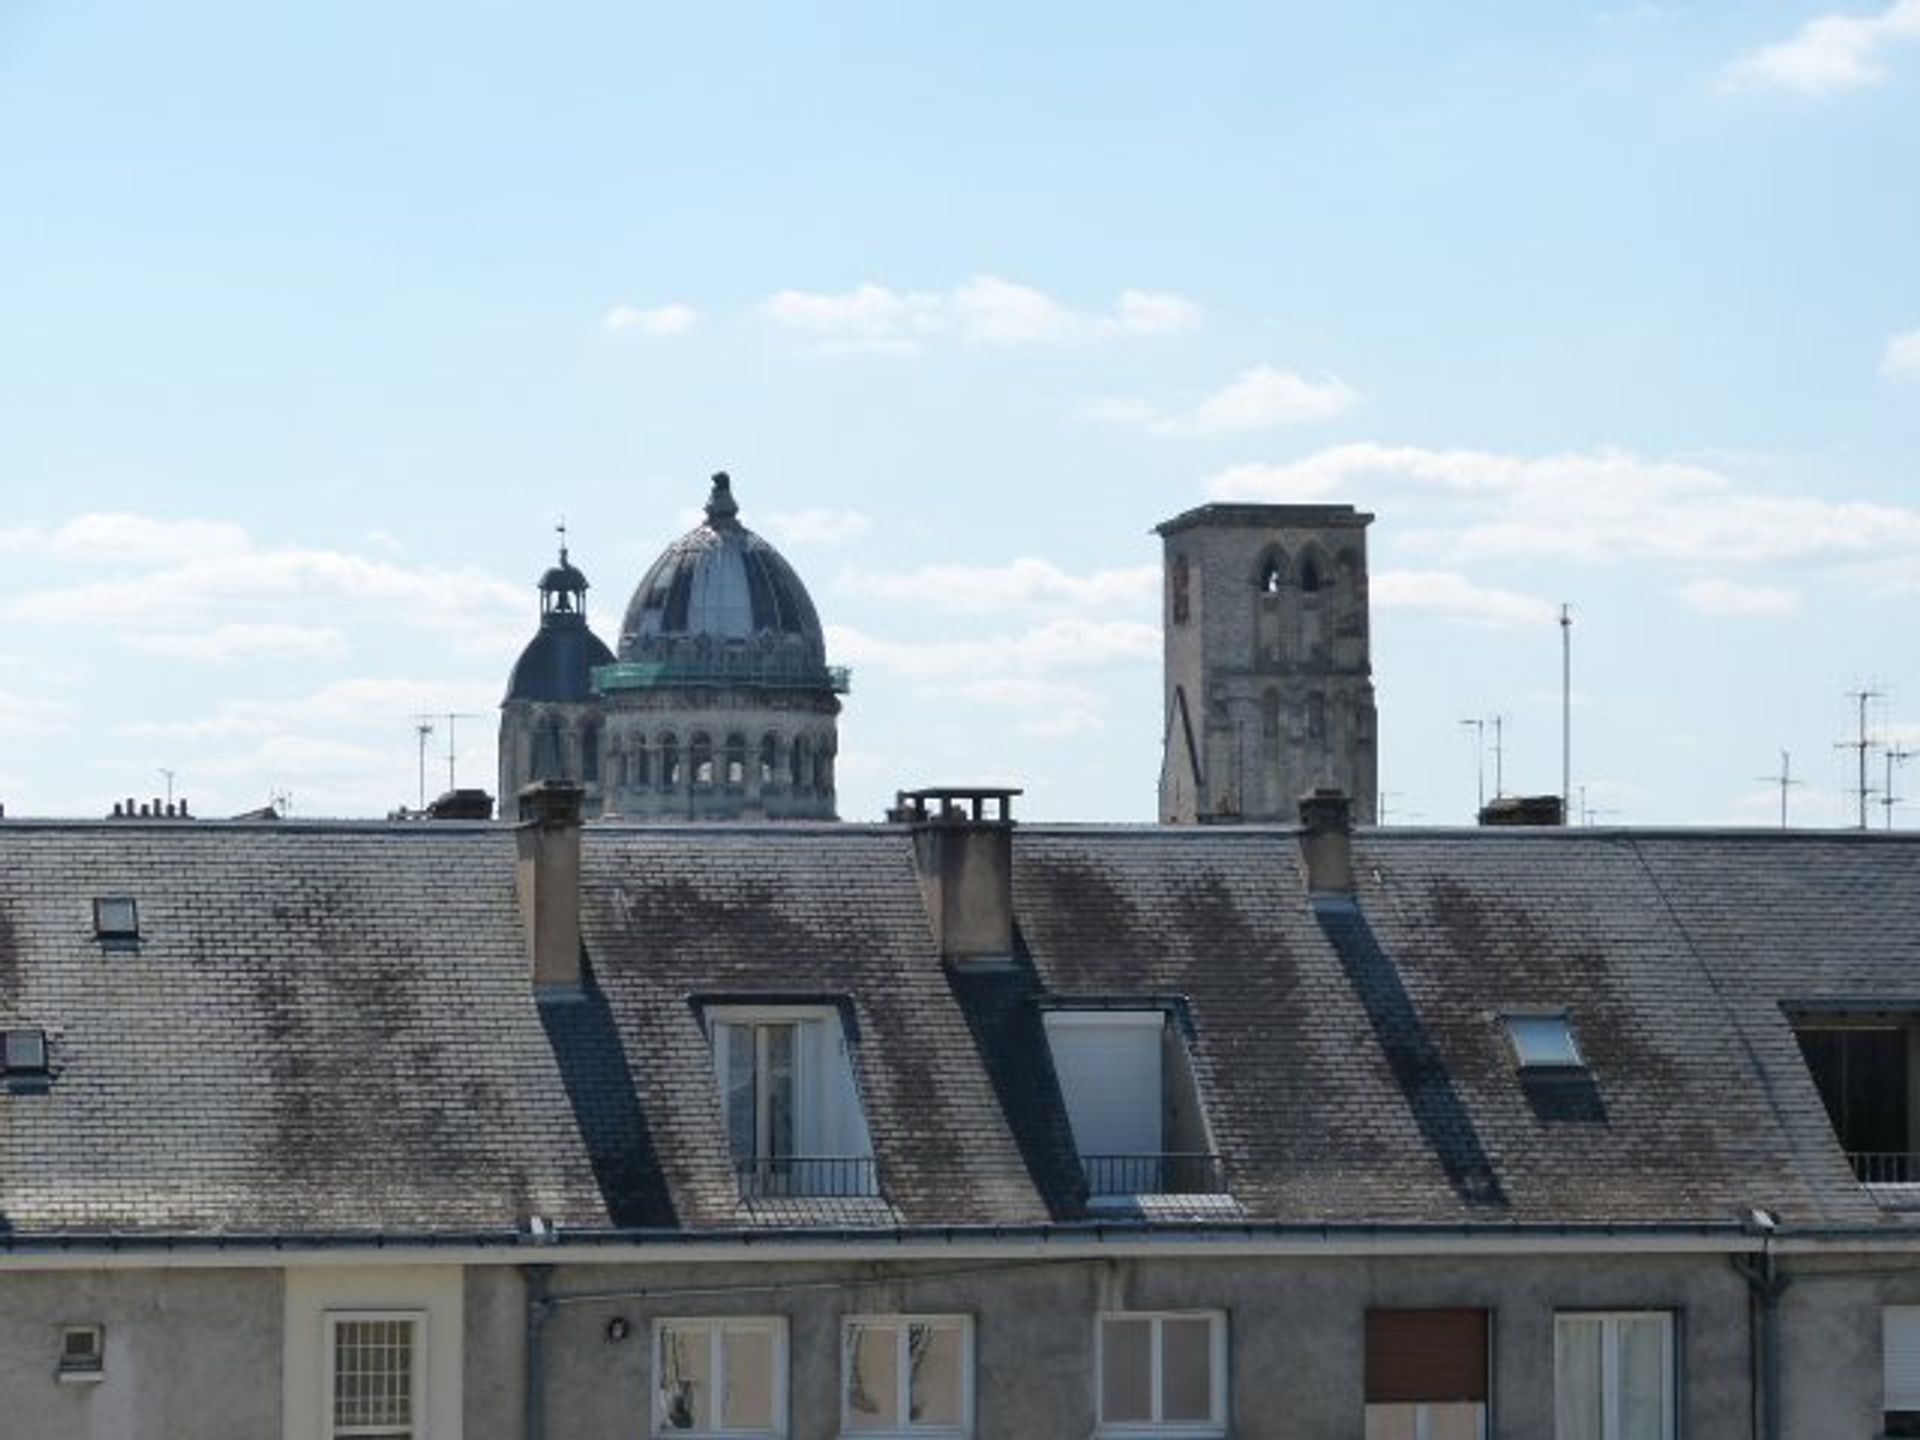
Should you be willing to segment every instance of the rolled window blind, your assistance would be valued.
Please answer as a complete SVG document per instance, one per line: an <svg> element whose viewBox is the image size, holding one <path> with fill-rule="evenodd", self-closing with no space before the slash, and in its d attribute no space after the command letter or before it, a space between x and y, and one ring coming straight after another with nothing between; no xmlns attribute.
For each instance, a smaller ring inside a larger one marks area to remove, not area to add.
<svg viewBox="0 0 1920 1440"><path fill-rule="evenodd" d="M1488 1388L1488 1311L1468 1308L1435 1308L1431 1309L1377 1309L1368 1311L1366 1322L1366 1398L1369 1403L1485 1402Z"/></svg>

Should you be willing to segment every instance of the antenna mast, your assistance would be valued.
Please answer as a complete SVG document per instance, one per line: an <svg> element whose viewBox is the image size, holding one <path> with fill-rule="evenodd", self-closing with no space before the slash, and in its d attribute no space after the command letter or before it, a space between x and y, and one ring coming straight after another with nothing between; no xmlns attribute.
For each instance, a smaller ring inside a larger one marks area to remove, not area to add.
<svg viewBox="0 0 1920 1440"><path fill-rule="evenodd" d="M415 726L418 749L418 806L423 813L426 808L425 790L426 782L426 758L429 739L433 735L435 728L429 717L422 715L417 717Z"/></svg>
<svg viewBox="0 0 1920 1440"><path fill-rule="evenodd" d="M1879 802L1884 807L1884 828L1890 831L1893 827L1893 808L1902 801L1894 792L1894 773L1897 765L1902 765L1918 752L1889 744L1883 752L1886 765L1886 778L1884 792Z"/></svg>
<svg viewBox="0 0 1920 1440"><path fill-rule="evenodd" d="M1571 780L1571 631L1572 623L1569 604L1561 603L1559 620L1562 639L1562 732L1562 824L1571 824L1572 785Z"/></svg>
<svg viewBox="0 0 1920 1440"><path fill-rule="evenodd" d="M1474 730L1476 738L1476 749L1477 801L1475 815L1476 822L1480 813L1485 807L1485 734L1486 720L1478 718L1471 718L1458 721L1464 727L1470 727Z"/></svg>
<svg viewBox="0 0 1920 1440"><path fill-rule="evenodd" d="M1864 688L1859 690L1846 692L1848 697L1857 703L1857 739L1850 741L1836 742L1836 748L1856 750L1858 781L1856 791L1858 806L1857 828L1864 831L1868 828L1868 803L1872 790L1868 783L1868 753L1875 743L1869 738L1867 714L1869 701L1882 697L1882 692Z"/></svg>
<svg viewBox="0 0 1920 1440"><path fill-rule="evenodd" d="M456 770L457 747L456 742L456 721L463 718L480 718L475 712L443 712L435 718L445 718L447 725L448 749L447 753L448 773L448 788L450 792L457 789Z"/></svg>
<svg viewBox="0 0 1920 1440"><path fill-rule="evenodd" d="M1788 828L1788 801L1790 788L1805 783L1792 777L1790 752L1784 749L1780 752L1781 764L1779 774L1759 777L1769 783L1777 785L1779 789L1780 815L1780 824L1782 829Z"/></svg>
<svg viewBox="0 0 1920 1440"><path fill-rule="evenodd" d="M1504 794L1503 768L1504 752L1504 725L1506 717L1498 713L1491 718L1495 733L1494 749L1496 774L1495 783L1495 798L1499 800Z"/></svg>

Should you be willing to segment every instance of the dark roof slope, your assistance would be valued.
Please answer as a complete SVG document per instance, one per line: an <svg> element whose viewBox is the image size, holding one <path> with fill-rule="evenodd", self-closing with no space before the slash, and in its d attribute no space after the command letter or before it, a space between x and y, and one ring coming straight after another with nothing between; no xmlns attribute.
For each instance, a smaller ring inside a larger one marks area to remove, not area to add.
<svg viewBox="0 0 1920 1440"><path fill-rule="evenodd" d="M1800 1224L1886 1223L1847 1168L1793 1038L1787 1010L1801 1004L1920 1007L1920 837L1578 831L1364 832L1356 840L1358 905L1310 906L1286 829L1026 826L1015 833L1018 966L995 975L949 975L932 947L905 827L588 826L582 934L594 981L586 1002L537 1004L526 981L510 828L485 825L161 825L0 823L0 1024L46 1027L56 1074L44 1093L0 1092L0 1234L504 1231L536 1213L573 1228L760 1224L735 1191L700 1003L753 997L815 1000L845 1014L887 1208L863 1223L1021 1225L1078 1217L1072 1162L1034 1000L1167 1001L1190 1021L1193 1068L1233 1194L1251 1222L1492 1224L1727 1221L1761 1204ZM1503 1010L1565 1007L1590 1065L1587 1081L1522 1082L1505 1043ZM104 951L92 932L92 899L134 896L143 937L136 952Z"/></svg>

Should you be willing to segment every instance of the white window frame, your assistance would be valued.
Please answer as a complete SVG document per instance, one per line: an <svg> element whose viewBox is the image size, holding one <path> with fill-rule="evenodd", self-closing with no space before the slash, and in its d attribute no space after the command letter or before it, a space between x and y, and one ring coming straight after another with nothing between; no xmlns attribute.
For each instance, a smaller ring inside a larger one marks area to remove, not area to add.
<svg viewBox="0 0 1920 1440"><path fill-rule="evenodd" d="M1369 1402L1365 1405L1366 1417L1370 1422L1374 1409L1410 1408L1414 1409L1415 1440L1430 1440L1431 1409L1436 1406L1474 1404L1480 1408L1478 1440L1486 1440L1488 1433L1489 1403L1485 1401L1469 1402L1447 1402L1421 1401L1417 1402Z"/></svg>
<svg viewBox="0 0 1920 1440"><path fill-rule="evenodd" d="M852 1440L885 1440L889 1437L964 1437L972 1435L974 1422L974 1360L972 1316L964 1314L895 1313L850 1315L842 1318L840 1383L841 1433ZM921 1325L958 1330L960 1335L959 1410L961 1418L958 1425L915 1422L910 1418L910 1352L908 1338L911 1327ZM891 1428L852 1429L849 1397L855 1328L893 1330L895 1338L896 1395L905 1412L896 1418Z"/></svg>
<svg viewBox="0 0 1920 1440"><path fill-rule="evenodd" d="M787 1435L789 1371L787 1321L783 1316L708 1316L659 1317L652 1323L650 1341L649 1433L656 1437L683 1437L687 1440L722 1440L726 1437L752 1437L756 1440L779 1440ZM763 1332L771 1336L769 1389L772 1422L770 1428L729 1428L719 1423L720 1417L716 1412L714 1425L702 1430L667 1429L661 1407L662 1343L667 1332L675 1328L685 1331L700 1329L707 1331L711 1396L716 1411L725 1392L725 1334Z"/></svg>
<svg viewBox="0 0 1920 1440"><path fill-rule="evenodd" d="M1559 1396L1566 1378L1560 1373L1558 1334L1562 1322L1598 1322L1602 1323L1601 1386L1602 1440L1620 1440L1620 1326L1623 1321L1659 1320L1663 1327L1661 1392L1662 1398L1662 1440L1678 1440L1677 1415L1678 1328L1675 1311L1662 1309L1632 1310L1592 1310L1564 1309L1555 1311L1555 1400L1557 1433Z"/></svg>
<svg viewBox="0 0 1920 1440"><path fill-rule="evenodd" d="M730 1118L727 1113L730 1048L737 1033L731 1028L790 1024L796 1028L793 1063L794 1117L793 1158L873 1160L871 1140L841 1011L833 1005L730 1005L706 1007L703 1017L710 1037L723 1126L731 1156ZM758 1154L734 1159L777 1159L790 1157ZM828 1140L837 1133L848 1143L830 1147Z"/></svg>
<svg viewBox="0 0 1920 1440"><path fill-rule="evenodd" d="M1144 1157L1158 1157L1167 1154L1166 1120L1167 1086L1165 1043L1172 1016L1163 1006L1138 1005L1100 1009L1050 1008L1043 1013L1043 1023L1055 1069L1059 1073L1058 1034L1093 1030L1125 1030L1150 1033L1155 1044L1155 1096L1152 1114L1143 1118L1157 1138L1147 1150L1124 1152ZM1063 1083L1062 1096L1078 1156L1103 1153L1090 1147L1090 1138L1083 1133L1084 1118L1076 1116L1074 1098ZM1096 1203L1131 1199L1139 1187L1123 1187L1115 1189L1092 1189L1089 1198Z"/></svg>
<svg viewBox="0 0 1920 1440"><path fill-rule="evenodd" d="M1518 1067L1524 1071L1547 1071L1574 1072L1586 1069L1586 1062L1568 1014L1565 1010L1522 1010L1505 1012L1502 1017ZM1535 1038L1523 1039L1521 1027L1536 1027L1558 1026L1557 1032L1543 1049Z"/></svg>
<svg viewBox="0 0 1920 1440"><path fill-rule="evenodd" d="M428 1312L418 1309L372 1309L329 1309L323 1313L325 1360L322 1377L325 1440L345 1440L358 1435L390 1435L400 1428L390 1424L370 1426L344 1426L337 1423L334 1406L337 1381L337 1339L340 1326L355 1322L404 1323L411 1325L412 1365L411 1423L405 1428L410 1440L427 1440L431 1433L428 1412Z"/></svg>
<svg viewBox="0 0 1920 1440"><path fill-rule="evenodd" d="M1183 1436L1225 1436L1229 1411L1227 1388L1227 1313L1221 1310L1105 1311L1095 1316L1095 1406L1098 1419L1096 1434L1106 1440L1130 1440L1134 1437ZM1204 1421L1129 1420L1109 1422L1105 1416L1105 1326L1108 1321L1152 1321L1150 1359L1151 1409L1156 1417L1164 1410L1163 1324L1166 1320L1203 1320L1209 1323L1210 1385L1211 1415Z"/></svg>

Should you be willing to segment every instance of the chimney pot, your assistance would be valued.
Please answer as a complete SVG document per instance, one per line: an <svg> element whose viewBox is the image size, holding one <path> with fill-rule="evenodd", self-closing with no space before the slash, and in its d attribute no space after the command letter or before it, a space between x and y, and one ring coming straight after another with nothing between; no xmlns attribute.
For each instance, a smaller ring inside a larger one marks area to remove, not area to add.
<svg viewBox="0 0 1920 1440"><path fill-rule="evenodd" d="M1299 798L1301 858L1309 897L1351 896L1354 892L1352 853L1352 802L1346 793L1337 789L1319 788Z"/></svg>
<svg viewBox="0 0 1920 1440"><path fill-rule="evenodd" d="M541 781L518 791L517 881L529 967L533 988L552 997L579 992L582 979L580 927L581 822L584 787L565 781Z"/></svg>

